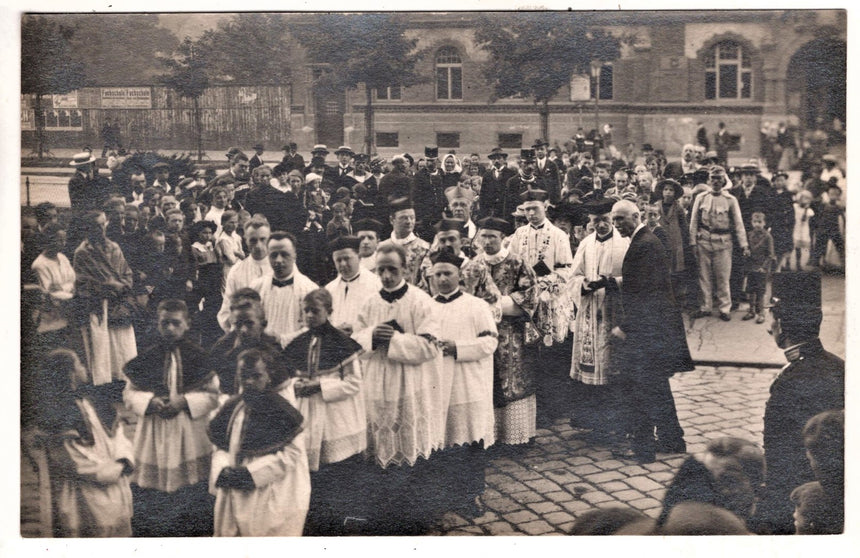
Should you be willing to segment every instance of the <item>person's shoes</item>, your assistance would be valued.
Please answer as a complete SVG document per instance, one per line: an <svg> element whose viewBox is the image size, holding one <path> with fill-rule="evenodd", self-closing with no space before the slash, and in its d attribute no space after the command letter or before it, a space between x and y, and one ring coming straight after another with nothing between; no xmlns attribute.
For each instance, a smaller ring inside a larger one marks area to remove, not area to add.
<svg viewBox="0 0 860 558"><path fill-rule="evenodd" d="M727 322L731 320L731 317L729 313L721 312L719 316L721 320L725 321Z"/></svg>
<svg viewBox="0 0 860 558"><path fill-rule="evenodd" d="M738 309L740 304L740 303L736 301L731 303L731 311L734 311Z"/></svg>
<svg viewBox="0 0 860 558"><path fill-rule="evenodd" d="M680 440L679 442L661 444L658 440L656 450L657 453L678 454L687 452L686 444L684 440Z"/></svg>
<svg viewBox="0 0 860 558"><path fill-rule="evenodd" d="M747 321L752 319L756 317L754 313L751 311L750 311L742 317L742 320Z"/></svg>
<svg viewBox="0 0 860 558"><path fill-rule="evenodd" d="M761 324L765 322L765 316L761 314L759 314L756 318L755 323L757 324Z"/></svg>
<svg viewBox="0 0 860 558"><path fill-rule="evenodd" d="M690 313L690 318L693 319L697 319L706 317L710 316L710 312L705 311L701 310L697 310Z"/></svg>
<svg viewBox="0 0 860 558"><path fill-rule="evenodd" d="M611 453L616 459L631 460L640 463L653 463L656 459L655 452L639 452L632 449L627 449L623 450L616 450Z"/></svg>

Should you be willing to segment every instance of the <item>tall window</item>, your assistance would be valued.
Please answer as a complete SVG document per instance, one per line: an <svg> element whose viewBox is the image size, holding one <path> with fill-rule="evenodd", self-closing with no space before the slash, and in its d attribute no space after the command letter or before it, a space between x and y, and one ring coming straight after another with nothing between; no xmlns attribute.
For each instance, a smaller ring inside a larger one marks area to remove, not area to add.
<svg viewBox="0 0 860 558"><path fill-rule="evenodd" d="M452 47L443 47L437 52L436 59L436 75L437 99L444 100L462 100L462 60L456 49Z"/></svg>
<svg viewBox="0 0 860 558"><path fill-rule="evenodd" d="M592 78L590 82L591 84L590 98L594 99L599 90L599 100L613 100L613 68L612 64L604 64L600 69L597 79Z"/></svg>
<svg viewBox="0 0 860 558"><path fill-rule="evenodd" d="M705 58L705 93L706 99L751 99L751 85L752 67L749 54L737 43L733 41L723 41L713 46Z"/></svg>

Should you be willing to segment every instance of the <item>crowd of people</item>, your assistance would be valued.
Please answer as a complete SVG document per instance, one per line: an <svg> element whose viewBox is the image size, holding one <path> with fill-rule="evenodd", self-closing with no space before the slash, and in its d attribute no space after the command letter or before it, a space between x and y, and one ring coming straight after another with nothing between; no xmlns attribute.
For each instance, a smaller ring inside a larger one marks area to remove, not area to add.
<svg viewBox="0 0 860 558"><path fill-rule="evenodd" d="M50 470L54 536L99 536L423 534L448 510L479 517L487 457L516 454L532 444L538 428L568 419L589 442L612 445L618 457L648 464L660 453L687 452L669 381L671 375L693 369L682 318L705 319L715 306L722 321L745 303L745 318L765 322L765 292L773 281L775 336L792 362L774 385L765 421L765 449L754 472L739 458L756 505L733 507L741 496L692 497L696 489L671 486L657 532L665 532L687 499L719 507L752 532L792 533L791 502L808 517L841 507L839 483L834 480L832 425L805 423L819 412L844 407L842 362L821 349L820 280L815 270L833 256L844 259L844 176L830 156L801 184L789 184L787 171L765 178L755 161L728 169L718 153L687 144L677 162L645 145L642 153L621 155L597 141L573 141L567 154L540 140L511 160L501 148L464 158L428 146L422 156L369 157L342 145L329 165L327 146L314 145L308 165L292 143L277 166L265 165L259 143L252 158L236 147L227 152L229 170L219 175L174 176L166 161L109 177L101 175L89 150L73 157L69 214L46 202L22 216L22 394L25 426L37 426ZM760 452L751 442L732 441L708 451L719 457ZM801 370L817 359L826 359L827 376ZM719 477L710 457L689 466ZM621 519L591 518L593 530ZM811 403L805 389L811 381L821 395ZM771 472L792 470L791 483ZM704 475L696 486L717 482ZM812 302L798 292L818 293Z"/></svg>

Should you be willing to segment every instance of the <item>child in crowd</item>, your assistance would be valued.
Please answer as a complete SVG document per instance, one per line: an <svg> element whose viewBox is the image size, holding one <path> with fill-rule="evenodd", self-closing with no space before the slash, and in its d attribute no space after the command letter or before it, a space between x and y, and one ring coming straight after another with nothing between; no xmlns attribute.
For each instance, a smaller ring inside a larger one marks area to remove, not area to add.
<svg viewBox="0 0 860 558"><path fill-rule="evenodd" d="M229 203L229 196L228 189L224 186L213 186L210 191L211 199L211 205L209 210L205 215L204 220L214 222L212 223L221 223L221 218ZM218 224L215 233L217 234L221 232L221 226Z"/></svg>
<svg viewBox="0 0 860 558"><path fill-rule="evenodd" d="M194 240L191 250L195 265L196 277L193 302L202 301L202 309L197 320L198 331L202 334L202 344L209 347L222 333L217 323L217 314L222 304L222 297L221 293L223 279L222 266L219 262L212 239L216 231L216 226L214 222L206 220L191 224L189 237Z"/></svg>
<svg viewBox="0 0 860 558"><path fill-rule="evenodd" d="M242 352L237 358L237 376L241 384L241 393L228 400L209 424L209 436L216 449L212 457L212 468L209 484L211 493L215 494L214 536L301 536L309 506L311 488L301 415L292 404L296 400L287 392L282 392L287 398L272 389L283 381L285 373L269 352L254 348Z"/></svg>
<svg viewBox="0 0 860 558"><path fill-rule="evenodd" d="M747 320L755 318L758 324L764 323L765 319L763 311L765 294L768 279L773 265L776 261L773 239L769 231L765 230L766 218L764 212L754 212L751 216L752 229L747 233L750 252L746 262L747 274L746 292L750 306L748 312L742 319Z"/></svg>
<svg viewBox="0 0 860 558"><path fill-rule="evenodd" d="M236 232L238 227L239 219L238 212L231 210L227 210L222 215L221 224L222 230L220 234L216 236L215 245L215 252L222 266L222 281L221 290L223 294L226 278L232 266L245 258L246 254L243 248L241 236Z"/></svg>
<svg viewBox="0 0 860 558"><path fill-rule="evenodd" d="M810 207L814 198L812 193L808 190L804 190L798 193L794 206L795 221L793 232L794 249L789 259L789 269L797 271L805 269L808 265L810 260L810 252L812 244L812 231L810 227L810 222L815 215L814 211Z"/></svg>
<svg viewBox="0 0 860 558"><path fill-rule="evenodd" d="M46 355L38 376L39 390L37 424L44 434L50 486L50 499L52 512L42 516L53 519L49 530L54 537L131 537L132 499L129 477L135 469L131 444L121 431L111 433L102 423L93 404L80 390L87 382L88 374L75 353L67 349L55 349Z"/></svg>
<svg viewBox="0 0 860 558"><path fill-rule="evenodd" d="M650 203L645 206L643 214L645 217L646 227L662 242L667 257L667 261L671 262L671 253L672 247L666 229L661 225L662 209L660 203L650 204Z"/></svg>
<svg viewBox="0 0 860 558"><path fill-rule="evenodd" d="M348 236L352 235L352 228L348 214L348 210L346 205L343 201L338 201L332 205L332 218L326 226L326 236L329 241L339 236Z"/></svg>

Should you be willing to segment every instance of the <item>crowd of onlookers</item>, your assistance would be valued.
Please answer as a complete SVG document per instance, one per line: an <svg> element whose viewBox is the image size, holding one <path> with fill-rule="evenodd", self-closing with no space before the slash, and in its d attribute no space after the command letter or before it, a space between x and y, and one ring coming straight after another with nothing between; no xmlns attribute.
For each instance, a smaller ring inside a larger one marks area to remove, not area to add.
<svg viewBox="0 0 860 558"><path fill-rule="evenodd" d="M168 162L126 168L123 155L109 154L110 176L100 173L93 153L85 150L70 161L77 171L69 183L70 213L47 203L22 210L23 421L56 434L76 428L84 440L53 449L53 467L81 467L88 459L105 467L89 473L103 484L127 487L112 494L77 494L76 517L57 521L72 528L57 534L131 535L123 526L136 520L135 534L159 534L159 527L125 515L128 479L135 478L134 501L147 501L149 523L170 516L170 525L189 523L189 534L228 534L301 534L307 509L276 501L287 497L310 502L314 534L357 533L331 523L349 514L336 506L345 475L357 475L367 486L392 485L367 506L390 506L407 515L409 494L392 495L405 476L372 476L355 460L368 448L360 443L330 462L318 458L366 435L334 401L359 400L357 382L348 371L357 354L385 345L404 327L396 320L367 338L368 347L356 345L358 306L347 320L337 290L368 269L368 296L386 288L384 273L394 273L438 298L444 273L483 252L481 229L508 231L528 223L524 193L539 192L551 222L564 232L572 254L593 229L588 212L601 199L635 202L647 227L663 242L675 301L693 319L710 314L715 302L722 320L747 302L744 318L765 322L765 295L773 273L844 266L844 173L830 154L806 165L798 182L785 168L765 175L756 159L734 167L699 145L685 145L678 161L644 144L641 153L621 153L604 141L574 137L562 150L540 140L514 157L495 147L485 158L426 148L423 157L401 154L388 161L341 146L332 165L326 145L315 145L307 164L294 143L285 146L282 160L272 167L264 162L262 144L251 157L236 147L227 152L227 172L198 170L179 176ZM764 454L751 442L726 437L712 442L704 455L687 458L669 488L657 521L628 510L599 509L577 520L575 534L739 534L749 532L764 477ZM842 503L841 462L841 416L832 413L809 420L802 435L817 480L792 491L798 533L840 532ZM469 449L486 437L451 443L440 461L449 471L479 463ZM100 423L117 417L135 426L134 453ZM457 349L444 343L423 346L415 329L415 354L431 350L456 359ZM339 370L336 387L300 373L306 368ZM178 492L181 498L204 504L184 512L160 497ZM458 498L448 494L441 504L413 494L431 516ZM180 463L165 463L158 447L182 444ZM438 471L408 462L424 483L439 482ZM115 517L102 517L91 509L101 497L109 498ZM266 292L284 286L296 292L295 303ZM270 509L292 510L278 523L262 516ZM418 260L401 242L424 241ZM493 305L499 297L494 285L479 296ZM246 440L239 420L261 430ZM466 482L467 509L480 492ZM224 460L217 476L201 464ZM492 328L468 333L483 343ZM220 498L207 513L207 490ZM377 524L369 532L388 533L392 527ZM320 424L338 424L337 431L323 433ZM452 250L440 249L453 230ZM485 355L491 369L494 344ZM88 532L88 522L105 528Z"/></svg>

